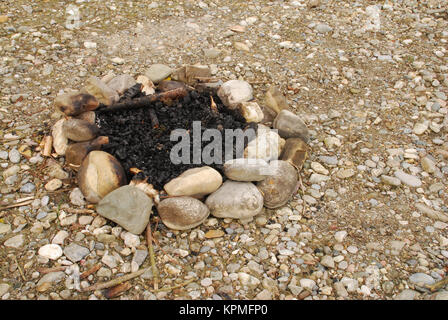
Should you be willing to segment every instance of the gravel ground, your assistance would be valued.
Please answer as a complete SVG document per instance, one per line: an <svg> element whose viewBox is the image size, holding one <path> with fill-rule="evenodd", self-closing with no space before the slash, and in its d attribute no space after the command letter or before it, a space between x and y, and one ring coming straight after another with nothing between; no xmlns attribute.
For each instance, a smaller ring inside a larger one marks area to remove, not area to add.
<svg viewBox="0 0 448 320"><path fill-rule="evenodd" d="M160 287L178 286L171 290L154 292L150 270L131 281L132 286L117 299L438 299L448 299L448 286L432 293L425 286L445 278L448 268L448 214L446 180L448 173L448 109L447 105L448 83L448 14L445 0L369 1L304 0L288 1L142 1L71 1L67 2L11 0L0 2L1 95L0 106L2 146L0 150L2 181L0 195L2 208L25 198L24 205L0 210L0 299L106 299L101 291L82 292L78 289L150 266L144 236L133 236L87 209L71 179L73 172L62 170L63 158L46 168L37 146L55 121L51 103L58 94L70 88L79 89L90 75L101 77L109 73L140 75L153 63L162 63L173 67L195 63L208 64L216 76L225 80L242 78L252 83L257 101L263 104L264 94L270 85L277 85L287 97L292 111L303 116L312 134L310 157L301 173L304 188L283 208L265 211L249 223L209 217L204 225L187 232L174 232L159 224L155 235L160 245L155 247ZM80 10L82 26L70 30L68 2ZM78 283L79 275L97 264L102 267ZM44 268L60 267L49 273Z"/></svg>

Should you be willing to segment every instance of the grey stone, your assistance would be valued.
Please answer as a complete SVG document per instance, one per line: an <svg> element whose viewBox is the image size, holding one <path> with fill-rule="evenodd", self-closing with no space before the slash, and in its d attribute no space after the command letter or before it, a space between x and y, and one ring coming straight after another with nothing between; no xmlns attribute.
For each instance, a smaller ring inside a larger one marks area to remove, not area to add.
<svg viewBox="0 0 448 320"><path fill-rule="evenodd" d="M260 181L265 179L268 173L269 165L265 160L261 159L252 159L241 158L237 159L234 159L224 162L224 174L230 179L236 181L243 181L247 182L252 181Z"/></svg>
<svg viewBox="0 0 448 320"><path fill-rule="evenodd" d="M320 23L318 24L313 28L320 33L322 33L324 34L332 31L333 29L329 26L328 25L323 23Z"/></svg>
<svg viewBox="0 0 448 320"><path fill-rule="evenodd" d="M136 84L136 83L135 79L131 76L127 74L123 74L114 78L107 83L108 87L109 87L114 90L120 95L121 95L128 89Z"/></svg>
<svg viewBox="0 0 448 320"><path fill-rule="evenodd" d="M169 76L170 76L172 72L171 68L165 65L161 64L153 64L146 72L145 74L152 82L156 84L163 80Z"/></svg>
<svg viewBox="0 0 448 320"><path fill-rule="evenodd" d="M264 205L268 208L277 208L287 203L291 198L297 187L298 175L297 171L290 163L280 160L275 160L270 162L271 171L275 173L269 176L264 180L257 183L257 186L263 195L264 199Z"/></svg>
<svg viewBox="0 0 448 320"><path fill-rule="evenodd" d="M16 248L16 249L21 247L24 243L25 239L25 237L23 234L19 234L19 235L13 237L5 241L4 244L5 247Z"/></svg>
<svg viewBox="0 0 448 320"><path fill-rule="evenodd" d="M238 182L227 180L220 188L209 196L205 202L213 216L223 218L246 219L254 216L260 213L263 207L263 197L262 195L255 185L249 182Z"/></svg>
<svg viewBox="0 0 448 320"><path fill-rule="evenodd" d="M307 143L309 140L309 134L308 129L306 125L299 116L295 115L295 114L288 110L281 110L278 114L273 123L273 127L278 130L278 134L283 138L300 138Z"/></svg>
<svg viewBox="0 0 448 320"><path fill-rule="evenodd" d="M418 292L413 290L407 289L405 289L394 297L394 300L414 300L419 294Z"/></svg>
<svg viewBox="0 0 448 320"><path fill-rule="evenodd" d="M426 285L430 285L434 283L435 281L432 277L426 274L422 273L414 273L409 277L409 281L414 284L417 285L422 285L422 284Z"/></svg>
<svg viewBox="0 0 448 320"><path fill-rule="evenodd" d="M25 193L32 193L35 189L35 185L33 183L29 182L25 184L20 188L20 192Z"/></svg>
<svg viewBox="0 0 448 320"><path fill-rule="evenodd" d="M1 297L9 291L10 287L10 285L5 283L1 283L0 286L0 297Z"/></svg>
<svg viewBox="0 0 448 320"><path fill-rule="evenodd" d="M13 163L19 163L21 159L21 156L19 152L15 147L14 149L10 150L9 153L9 160Z"/></svg>
<svg viewBox="0 0 448 320"><path fill-rule="evenodd" d="M395 176L403 183L408 186L413 187L420 187L422 184L421 180L417 177L406 173L400 170L398 170L395 172Z"/></svg>
<svg viewBox="0 0 448 320"><path fill-rule="evenodd" d="M143 262L144 262L146 258L148 253L147 250L136 250L136 251L133 257L132 262L134 262L139 266L141 266Z"/></svg>
<svg viewBox="0 0 448 320"><path fill-rule="evenodd" d="M176 197L174 198L169 198L161 201L157 208L158 211L163 223L169 228L177 230L185 230L193 228L204 222L210 214L209 208L203 202L191 197Z"/></svg>
<svg viewBox="0 0 448 320"><path fill-rule="evenodd" d="M64 249L64 254L67 258L73 262L78 262L90 253L89 249L72 242L67 246Z"/></svg>
<svg viewBox="0 0 448 320"><path fill-rule="evenodd" d="M53 272L45 274L38 282L37 285L38 286L44 283L57 283L61 281L61 280L65 278L65 273L61 271L57 272Z"/></svg>
<svg viewBox="0 0 448 320"><path fill-rule="evenodd" d="M153 201L141 190L133 186L123 186L106 195L99 203L97 207L97 212L102 216L113 221L131 233L138 234L142 233L148 224L150 215L152 211Z"/></svg>

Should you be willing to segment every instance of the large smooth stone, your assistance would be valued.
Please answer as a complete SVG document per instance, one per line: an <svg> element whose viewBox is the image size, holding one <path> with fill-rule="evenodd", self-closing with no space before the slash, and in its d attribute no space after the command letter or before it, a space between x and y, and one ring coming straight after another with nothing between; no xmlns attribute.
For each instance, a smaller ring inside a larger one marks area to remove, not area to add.
<svg viewBox="0 0 448 320"><path fill-rule="evenodd" d="M68 139L65 133L63 126L66 120L67 119L61 119L55 123L52 128L53 146L53 147L55 151L58 155L65 155L66 150L68 146Z"/></svg>
<svg viewBox="0 0 448 320"><path fill-rule="evenodd" d="M288 162L292 165L299 170L302 168L305 161L307 157L309 149L307 145L302 139L298 138L290 138L287 139L281 155L280 159Z"/></svg>
<svg viewBox="0 0 448 320"><path fill-rule="evenodd" d="M135 85L136 83L135 79L131 76L127 74L123 74L118 76L107 82L107 86L112 89L116 91L119 95L121 95L128 89Z"/></svg>
<svg viewBox="0 0 448 320"><path fill-rule="evenodd" d="M275 119L273 123L273 127L278 130L279 135L284 138L300 138L306 142L310 141L309 140L309 134L308 129L304 122L302 121L300 117L291 112L287 110L282 110Z"/></svg>
<svg viewBox="0 0 448 320"><path fill-rule="evenodd" d="M205 202L213 216L221 218L247 219L260 213L263 208L263 197L255 185L250 182L239 182L227 180L220 188L209 196Z"/></svg>
<svg viewBox="0 0 448 320"><path fill-rule="evenodd" d="M121 186L126 184L126 179L124 171L120 163L111 155L102 151L91 151L83 161L78 173L78 181L79 187L86 199L92 203L96 203L109 193Z"/></svg>
<svg viewBox="0 0 448 320"><path fill-rule="evenodd" d="M281 112L281 110L286 109L288 108L288 104L287 101L285 97L277 87L270 87L266 93L265 98L265 103L267 107L268 107L277 114Z"/></svg>
<svg viewBox="0 0 448 320"><path fill-rule="evenodd" d="M107 106L110 105L119 100L119 96L117 92L111 88L99 79L96 77L92 76L87 79L85 87L81 90L92 95L101 103Z"/></svg>
<svg viewBox="0 0 448 320"><path fill-rule="evenodd" d="M70 118L63 123L63 127L65 135L68 139L79 142L87 141L93 139L97 136L99 132L99 128L96 124L92 124L88 121L74 118Z"/></svg>
<svg viewBox="0 0 448 320"><path fill-rule="evenodd" d="M151 198L146 195L143 191L133 186L123 186L113 191L104 197L99 203L97 207L97 212L102 216L113 221L128 231L134 234L139 234L143 232L148 224L150 215L152 211L153 202Z"/></svg>
<svg viewBox="0 0 448 320"><path fill-rule="evenodd" d="M260 181L266 178L266 175L268 175L269 165L267 162L262 159L252 159L240 158L226 161L223 167L225 175L230 179L236 181L250 182L251 181Z"/></svg>
<svg viewBox="0 0 448 320"><path fill-rule="evenodd" d="M246 102L253 99L253 90L251 86L248 82L241 80L231 80L224 83L220 88L217 93L219 97L224 105L231 109L237 108L240 103Z"/></svg>
<svg viewBox="0 0 448 320"><path fill-rule="evenodd" d="M172 73L172 69L169 67L165 65L161 64L154 64L149 67L145 74L152 82L156 84L168 77Z"/></svg>
<svg viewBox="0 0 448 320"><path fill-rule="evenodd" d="M209 215L210 211L206 205L197 199L190 197L176 197L174 198L169 198L161 201L157 208L159 215L163 222L168 228L176 230L185 230L193 228L199 225L205 221Z"/></svg>
<svg viewBox="0 0 448 320"><path fill-rule="evenodd" d="M239 109L241 114L245 119L248 122L254 122L258 123L262 121L264 117L264 114L257 102L244 102L239 105Z"/></svg>
<svg viewBox="0 0 448 320"><path fill-rule="evenodd" d="M82 113L89 111L95 110L99 105L99 103L95 97L89 94L79 93L78 91L73 93L68 93L57 96L54 102L55 108L63 113L68 116L76 116Z"/></svg>
<svg viewBox="0 0 448 320"><path fill-rule="evenodd" d="M95 124L96 119L96 115L94 111L86 111L74 117L77 119L84 120L92 124Z"/></svg>
<svg viewBox="0 0 448 320"><path fill-rule="evenodd" d="M264 205L268 208L277 208L282 206L288 202L291 198L296 189L298 178L298 174L296 169L292 165L285 161L280 160L270 161L270 165L273 175L267 177L264 180L257 183L257 187L263 195L264 199Z"/></svg>
<svg viewBox="0 0 448 320"><path fill-rule="evenodd" d="M179 176L168 182L164 187L165 191L171 196L188 196L201 197L217 190L222 185L222 177L220 173L214 169L208 166L204 166L204 167L189 169L184 172Z"/></svg>
<svg viewBox="0 0 448 320"><path fill-rule="evenodd" d="M82 161L87 155L90 152L94 150L100 150L102 145L109 143L109 138L106 136L100 136L93 140L89 141L70 144L67 149L65 154L66 164L75 169L76 169L81 165Z"/></svg>
<svg viewBox="0 0 448 320"><path fill-rule="evenodd" d="M253 158L262 159L267 161L272 160L277 160L279 157L286 141L275 132L270 130L259 130L256 138L249 142L244 152L244 158Z"/></svg>

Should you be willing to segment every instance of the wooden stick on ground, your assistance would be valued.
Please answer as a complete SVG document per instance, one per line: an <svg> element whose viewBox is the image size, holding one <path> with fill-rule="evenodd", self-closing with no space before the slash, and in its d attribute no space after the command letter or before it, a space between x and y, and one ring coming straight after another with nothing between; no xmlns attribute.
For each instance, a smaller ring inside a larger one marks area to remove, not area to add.
<svg viewBox="0 0 448 320"><path fill-rule="evenodd" d="M22 202L9 205L2 207L0 207L0 210L2 210L18 207L27 205L32 203L35 200L30 200Z"/></svg>
<svg viewBox="0 0 448 320"><path fill-rule="evenodd" d="M45 274L53 272L63 271L69 266L57 266L59 267L45 268L37 268L37 271L42 274Z"/></svg>
<svg viewBox="0 0 448 320"><path fill-rule="evenodd" d="M445 278L431 285L427 285L426 287L432 292L434 292L442 288L446 285L448 285L448 276L445 277Z"/></svg>
<svg viewBox="0 0 448 320"><path fill-rule="evenodd" d="M99 263L98 263L88 270L82 273L80 276L81 279L85 279L86 278L97 271L101 268L101 264Z"/></svg>
<svg viewBox="0 0 448 320"><path fill-rule="evenodd" d="M15 261L17 265L19 272L24 282L25 280L26 282L26 279L21 268L16 256L14 256Z"/></svg>
<svg viewBox="0 0 448 320"><path fill-rule="evenodd" d="M42 151L43 156L49 157L51 156L51 152L52 148L53 140L52 136L46 136L44 139L44 144L43 153Z"/></svg>
<svg viewBox="0 0 448 320"><path fill-rule="evenodd" d="M125 282L111 288L107 289L104 295L107 299L110 299L116 297L122 293L130 289L132 286L129 282Z"/></svg>
<svg viewBox="0 0 448 320"><path fill-rule="evenodd" d="M149 222L146 229L146 237L148 248L153 276L154 280L154 290L158 290L158 271L156 265L154 251L152 243L153 242L151 229L150 224L150 222Z"/></svg>
<svg viewBox="0 0 448 320"><path fill-rule="evenodd" d="M194 279L190 279L180 284L173 286L169 287L165 287L155 290L151 291L153 292L170 291L171 291L178 288L183 287L194 281Z"/></svg>
<svg viewBox="0 0 448 320"><path fill-rule="evenodd" d="M112 287L137 277L139 276L148 270L148 268L145 268L121 277L115 279L107 282L100 283L81 289L82 292L100 290Z"/></svg>

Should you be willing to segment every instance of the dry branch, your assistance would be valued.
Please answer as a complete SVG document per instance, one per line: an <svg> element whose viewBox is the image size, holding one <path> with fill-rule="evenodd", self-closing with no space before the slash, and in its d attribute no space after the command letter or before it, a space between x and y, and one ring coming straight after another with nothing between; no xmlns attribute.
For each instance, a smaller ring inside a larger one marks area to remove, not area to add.
<svg viewBox="0 0 448 320"><path fill-rule="evenodd" d="M97 264L88 270L82 273L80 276L81 279L85 279L86 278L97 271L101 268L101 264Z"/></svg>
<svg viewBox="0 0 448 320"><path fill-rule="evenodd" d="M82 289L81 291L83 292L90 291L100 290L112 287L137 277L144 273L148 269L146 268L145 268L121 277L115 279L107 282L99 283L96 284Z"/></svg>
<svg viewBox="0 0 448 320"><path fill-rule="evenodd" d="M130 289L133 286L128 282L117 285L111 288L107 289L104 295L107 299L110 299L116 297L122 293Z"/></svg>

